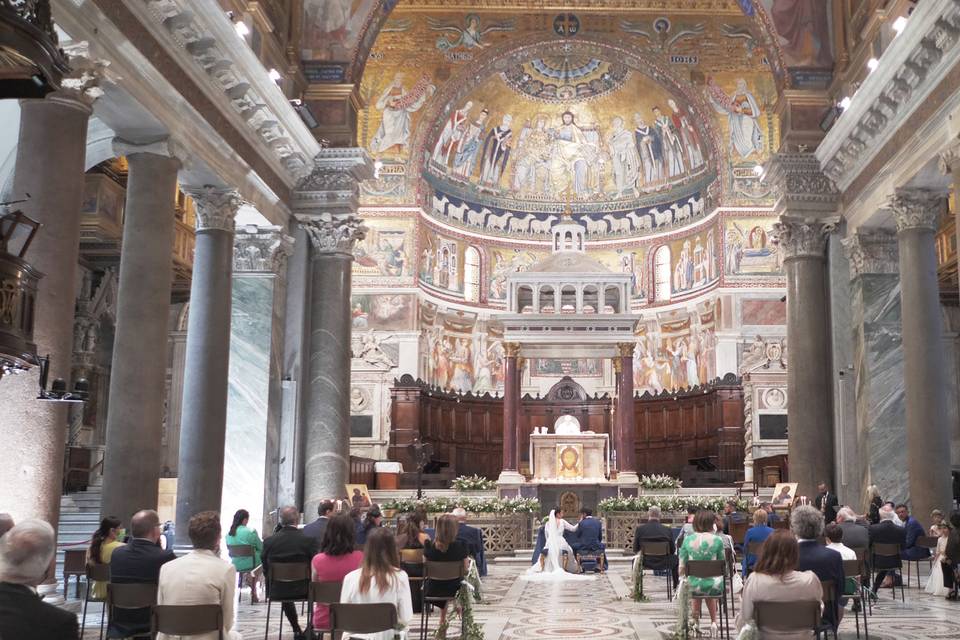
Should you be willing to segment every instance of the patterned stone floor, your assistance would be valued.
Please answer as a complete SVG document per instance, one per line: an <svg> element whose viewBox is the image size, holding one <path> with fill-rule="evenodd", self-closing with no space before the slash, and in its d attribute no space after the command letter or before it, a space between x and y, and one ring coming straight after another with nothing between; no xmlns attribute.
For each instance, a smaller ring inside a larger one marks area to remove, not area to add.
<svg viewBox="0 0 960 640"><path fill-rule="evenodd" d="M600 640L615 639L659 640L670 636L675 617L674 605L666 600L664 579L648 576L645 585L651 602L635 604L629 597L629 572L626 566L615 566L605 575L593 581L553 584L530 582L518 579L525 567L515 564L492 563L490 576L484 580L484 602L475 607L476 620L484 627L485 640L582 639ZM915 587L906 590L906 603L892 600L889 590L884 591L869 620L870 638L877 640L953 640L960 638L960 604L924 594ZM245 593L238 615L239 629L246 639L264 638L266 605L250 605ZM84 640L98 638L99 609L90 609ZM840 640L856 639L853 616L849 615L841 624ZM276 638L279 607L274 607L271 617L271 638ZM284 624L284 638L291 639L288 627ZM418 637L415 629L412 638Z"/></svg>

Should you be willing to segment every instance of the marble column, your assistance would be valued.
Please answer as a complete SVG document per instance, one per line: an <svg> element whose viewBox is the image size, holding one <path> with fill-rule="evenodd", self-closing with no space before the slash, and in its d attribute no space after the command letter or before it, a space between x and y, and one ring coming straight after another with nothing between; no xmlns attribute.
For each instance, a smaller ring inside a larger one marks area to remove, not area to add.
<svg viewBox="0 0 960 640"><path fill-rule="evenodd" d="M799 483L798 495L814 496L818 482L825 481L833 486L834 470L834 437L831 401L832 385L830 349L831 341L828 329L825 254L827 238L837 224L837 219L804 218L784 215L775 226L776 241L783 253L787 285L787 340L789 364L787 372L789 481Z"/></svg>
<svg viewBox="0 0 960 640"><path fill-rule="evenodd" d="M172 276L172 257L177 179L180 162L171 152L171 143L166 141L145 145L135 145L117 140L113 143L116 156L125 156L129 166L117 303L117 317L112 357L101 516L117 516L124 520L137 510L157 508L161 459L157 454L161 446L166 370L167 332Z"/></svg>
<svg viewBox="0 0 960 640"><path fill-rule="evenodd" d="M34 335L39 355L50 355L50 380L70 377L80 229L80 210L85 184L84 174L87 127L94 95L91 90L80 87L76 90L56 92L41 100L21 100L19 139L11 196L16 199L31 197L17 207L42 224L25 258L38 271L44 274L37 296ZM6 376L0 382L0 404L3 408L3 435L12 446L0 468L0 486L4 487L3 508L17 521L38 517L58 527L67 415L67 404L37 401L39 367L26 373ZM39 588L42 594L53 594L57 588L52 578Z"/></svg>
<svg viewBox="0 0 960 640"><path fill-rule="evenodd" d="M952 179L952 190L954 198L954 209L960 204L960 137L958 137L952 146L939 155L939 166L944 175L950 175ZM955 417L951 421L953 425L953 431L951 437L951 460L960 462L960 420ZM952 357L948 357L948 364L953 365L960 356L960 348L955 340L945 343L945 348L952 352ZM953 392L949 401L952 416L957 416L957 394L960 393L960 388L955 384L953 388ZM960 225L957 225L957 247L960 248ZM953 214L957 216L956 209ZM953 378L956 380L956 373Z"/></svg>
<svg viewBox="0 0 960 640"><path fill-rule="evenodd" d="M943 328L939 295L935 235L945 202L945 194L917 189L899 189L890 202L897 228L899 252L904 362L904 383L906 396L907 450L911 509L921 518L935 508L948 509L952 506L952 491L950 474L950 428L947 411L947 390L944 375L946 360L943 348Z"/></svg>
<svg viewBox="0 0 960 640"><path fill-rule="evenodd" d="M287 258L292 248L292 239L278 226L259 227L252 225L236 230L234 244L227 415L224 461L224 478L221 513L224 520L241 508L249 511L251 526L262 532L273 530L263 515L275 509L279 456L279 423L281 366L283 329L284 280Z"/></svg>
<svg viewBox="0 0 960 640"><path fill-rule="evenodd" d="M842 241L849 259L851 319L849 324L853 345L853 374L848 387L855 397L856 437L855 458L858 462L859 477L855 483L860 489L859 495L853 496L847 502L857 502L865 487L874 484L881 487L885 498L899 503L907 499L909 491L904 383L904 356L901 341L901 302L897 239L892 231L878 230L873 232L861 231Z"/></svg>
<svg viewBox="0 0 960 640"><path fill-rule="evenodd" d="M236 191L209 187L185 189L196 205L196 236L189 312L179 448L176 516L177 545L189 545L186 523L193 514L207 510L219 511L221 507L226 419L231 310L231 279L233 260L234 219L242 200Z"/></svg>
<svg viewBox="0 0 960 640"><path fill-rule="evenodd" d="M618 475L617 480L619 484L635 484L639 482L636 466L635 439L635 428L633 362L635 343L618 343L616 359L620 362L618 381L617 442L616 446L618 453Z"/></svg>
<svg viewBox="0 0 960 640"><path fill-rule="evenodd" d="M502 469L498 480L498 484L520 484L523 480L519 473L518 424L520 381L518 365L520 345L516 343L504 342L504 384L503 407L503 456Z"/></svg>
<svg viewBox="0 0 960 640"><path fill-rule="evenodd" d="M307 428L305 447L304 512L308 518L312 517L321 501L346 496L345 486L349 481L350 425L351 319L351 293L353 250L355 242L365 237L366 229L359 218L351 214L323 214L308 220L299 220L311 242L311 288L309 377L306 390Z"/></svg>

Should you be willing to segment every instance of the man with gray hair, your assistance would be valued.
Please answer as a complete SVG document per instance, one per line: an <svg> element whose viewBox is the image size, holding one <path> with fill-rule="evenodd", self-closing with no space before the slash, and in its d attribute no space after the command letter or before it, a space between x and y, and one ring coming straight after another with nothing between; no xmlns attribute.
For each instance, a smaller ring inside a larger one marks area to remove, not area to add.
<svg viewBox="0 0 960 640"><path fill-rule="evenodd" d="M43 582L50 571L56 544L54 529L47 523L40 520L26 520L10 529L0 540L0 637L7 639L29 638L33 640L76 640L79 634L77 615L42 601L35 591L35 587Z"/></svg>
<svg viewBox="0 0 960 640"><path fill-rule="evenodd" d="M821 544L818 539L823 535L824 521L821 511L812 506L806 505L793 508L790 521L791 529L799 542L799 556L798 571L813 571L822 582L832 581L834 586L833 607L824 611L823 619L835 629L839 625L843 610L840 596L845 580L842 556L836 551Z"/></svg>
<svg viewBox="0 0 960 640"><path fill-rule="evenodd" d="M850 507L844 506L839 510L836 518L836 522L843 532L843 541L845 546L855 549L861 549L865 551L869 545L869 533L867 527L857 523L857 517L854 511Z"/></svg>
<svg viewBox="0 0 960 640"><path fill-rule="evenodd" d="M294 633L295 640L300 640L303 636L303 631L300 626L296 606L293 600L306 600L310 581L270 584L270 563L310 563L313 557L317 553L319 544L316 539L303 533L297 526L300 519L299 510L293 506L284 506L279 509L279 521L280 529L264 540L261 558L267 585L267 595L272 600L286 600L281 606L284 614L288 620Z"/></svg>
<svg viewBox="0 0 960 640"><path fill-rule="evenodd" d="M676 555L676 546L671 530L661 523L661 509L657 506L651 506L648 512L648 521L636 528L634 535L633 548L635 555L640 552L642 542L665 542L668 546L668 555L664 557L644 557L644 568L663 571L670 570L674 586L678 583L678 559Z"/></svg>
<svg viewBox="0 0 960 640"><path fill-rule="evenodd" d="M886 504L878 510L880 522L869 527L869 539L871 544L890 544L897 545L902 549L906 542L906 530L897 524L898 518L893 506ZM871 559L872 564L876 574L873 586L874 593L878 591L888 576L888 572L898 569L902 566L900 556L878 556ZM895 575L890 575L890 586L895 586L897 577Z"/></svg>

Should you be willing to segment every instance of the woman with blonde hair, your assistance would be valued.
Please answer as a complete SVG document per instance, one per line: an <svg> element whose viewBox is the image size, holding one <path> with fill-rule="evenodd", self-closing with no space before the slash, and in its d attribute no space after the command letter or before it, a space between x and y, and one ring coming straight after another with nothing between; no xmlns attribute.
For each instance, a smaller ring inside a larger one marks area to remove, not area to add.
<svg viewBox="0 0 960 640"><path fill-rule="evenodd" d="M878 524L880 520L879 511L883 504L880 492L876 485L869 485L866 490L865 509L870 524Z"/></svg>
<svg viewBox="0 0 960 640"><path fill-rule="evenodd" d="M407 574L399 568L400 560L394 535L388 528L376 527L371 530L367 538L361 567L344 576L340 602L361 604L374 603L387 603L396 605L399 623L408 627L413 617L413 613L409 580ZM349 634L343 638L362 638L368 640L394 640L394 630L369 634Z"/></svg>

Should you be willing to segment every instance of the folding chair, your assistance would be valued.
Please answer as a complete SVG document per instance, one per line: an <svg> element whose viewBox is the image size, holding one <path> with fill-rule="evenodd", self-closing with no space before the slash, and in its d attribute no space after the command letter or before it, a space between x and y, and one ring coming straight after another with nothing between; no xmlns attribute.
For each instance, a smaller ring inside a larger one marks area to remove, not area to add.
<svg viewBox="0 0 960 640"><path fill-rule="evenodd" d="M107 588L108 626L113 620L115 609L133 610L150 608L151 612L156 604L158 585L149 583L119 583L109 582ZM151 638L152 634L148 632L143 632L128 637L143 638Z"/></svg>
<svg viewBox="0 0 960 640"><path fill-rule="evenodd" d="M838 594L837 593L837 585L831 580L821 581L823 610L825 611L832 610L836 610ZM825 640L832 631L835 640L837 640L837 628L839 624L839 620L835 621L836 627L828 621L822 615L818 635L822 633Z"/></svg>
<svg viewBox="0 0 960 640"><path fill-rule="evenodd" d="M431 581L450 581L455 580L462 581L466 574L466 570L463 561L443 562L434 562L427 560L424 564L424 577L422 593L421 630L421 639L426 640L430 614L430 608L426 605L431 604L442 605L444 611L450 600L454 600L456 596L449 597L433 596L428 595ZM462 628L461 635L466 631Z"/></svg>
<svg viewBox="0 0 960 640"><path fill-rule="evenodd" d="M854 608L857 637L860 638L860 615L863 614L863 623L865 640L869 639L867 624L867 609L868 605L865 601L869 599L864 592L865 588L863 582L862 565L859 560L844 560L843 563L845 579L849 580L852 579L856 581L857 589L856 594L844 594L844 596L859 604L859 608Z"/></svg>
<svg viewBox="0 0 960 640"><path fill-rule="evenodd" d="M736 570L734 552L725 546L725 560L728 580L730 585L729 598L730 596L730 615L735 617L736 613L735 608L735 595L733 592L733 576Z"/></svg>
<svg viewBox="0 0 960 640"><path fill-rule="evenodd" d="M652 568L646 564L649 559L660 559L666 567L667 574L666 579L668 601L672 601L672 596L675 585L673 585L673 572L670 564L672 556L669 551L669 543L665 541L647 540L640 540L639 542L641 551L643 555L644 564L643 568Z"/></svg>
<svg viewBox="0 0 960 640"><path fill-rule="evenodd" d="M388 603L354 604L335 603L330 605L331 613L331 625L335 633L370 634L386 631L392 631L397 626L398 616L395 605Z"/></svg>
<svg viewBox="0 0 960 640"><path fill-rule="evenodd" d="M774 602L766 602L760 601L754 603L754 618L759 632L772 632L783 633L807 631L813 631L819 638L821 617L820 610L820 602L814 601Z"/></svg>
<svg viewBox="0 0 960 640"><path fill-rule="evenodd" d="M710 596L690 594L691 600L700 600L717 599L720 609L720 629L721 637L730 637L729 630L729 612L727 608L726 592L727 588L727 573L725 560L688 560L685 565L685 572L687 576L704 579L711 578L722 578L723 592L720 596Z"/></svg>
<svg viewBox="0 0 960 640"><path fill-rule="evenodd" d="M68 595L68 590L71 577L76 577L75 590L75 598L80 599L80 578L86 575L86 549L68 549L64 551L63 573L64 583L64 598L66 599Z"/></svg>
<svg viewBox="0 0 960 640"><path fill-rule="evenodd" d="M273 601L271 597L276 585L303 582L305 588L303 597L281 598L279 602L305 603L309 597L309 589L308 584L311 578L311 568L308 562L299 562L287 563L277 562L269 564L269 571L266 577L267 591L266 595L267 607L267 614L265 626L264 640L266 640L269 632L269 624L271 608ZM283 617L281 612L279 626L278 637L282 637Z"/></svg>
<svg viewBox="0 0 960 640"><path fill-rule="evenodd" d="M907 586L911 580L911 565L915 563L916 567L917 587L921 589L920 572L920 562L926 560L930 566L930 570L933 570L933 552L936 548L938 540L936 537L926 536L919 536L915 543L917 547L924 548L931 552L928 558L906 561L907 567Z"/></svg>
<svg viewBox="0 0 960 640"><path fill-rule="evenodd" d="M746 554L748 556L753 556L754 560L754 565L759 560L763 542L757 541L752 541L747 545ZM745 580L753 565L747 565L747 574L743 576Z"/></svg>
<svg viewBox="0 0 960 640"><path fill-rule="evenodd" d="M309 622L307 636L308 640L313 640L315 631L319 631L321 640L328 631L333 638L333 628L332 621L328 621L328 627L323 629L315 629L313 625L314 613L314 609L316 605L327 606L335 603L339 603L342 589L342 581L329 581L319 582L315 581L310 583L307 609Z"/></svg>
<svg viewBox="0 0 960 640"><path fill-rule="evenodd" d="M227 545L228 554L231 559L250 558L252 563L255 556L253 545ZM240 603L242 594L241 590L243 585L245 576L249 575L252 571L238 571L237 590L238 605ZM253 604L253 592L251 592L251 604Z"/></svg>
<svg viewBox="0 0 960 640"><path fill-rule="evenodd" d="M220 640L224 638L223 629L224 623L221 605L206 604L202 605L154 605L151 615L151 627L154 638L159 632L172 636L191 636L216 632Z"/></svg>
<svg viewBox="0 0 960 640"><path fill-rule="evenodd" d="M905 597L902 572L902 562L900 554L900 545L893 543L874 543L872 555L872 565L875 571L886 571L888 575L893 575L892 586L894 600L896 596L896 577L900 577L901 599L905 603ZM877 559L887 559L881 564L889 564L889 567L878 567ZM877 590L879 597L879 587Z"/></svg>
<svg viewBox="0 0 960 640"><path fill-rule="evenodd" d="M750 525L748 522L731 522L729 525L729 534L732 538L735 544L743 548L745 537Z"/></svg>
<svg viewBox="0 0 960 640"><path fill-rule="evenodd" d="M423 549L404 549L400 551L401 561L401 568L407 573L411 588L411 598L415 606L422 605L422 596L424 565Z"/></svg>
<svg viewBox="0 0 960 640"><path fill-rule="evenodd" d="M103 603L103 607L101 611L101 616L99 638L102 640L103 635L104 621L106 613L106 598L96 597L91 596L92 587L94 582L109 583L110 579L110 573L109 564L89 564L86 568L86 587L82 613L81 628L80 635L82 639L84 634L88 603L93 602Z"/></svg>

